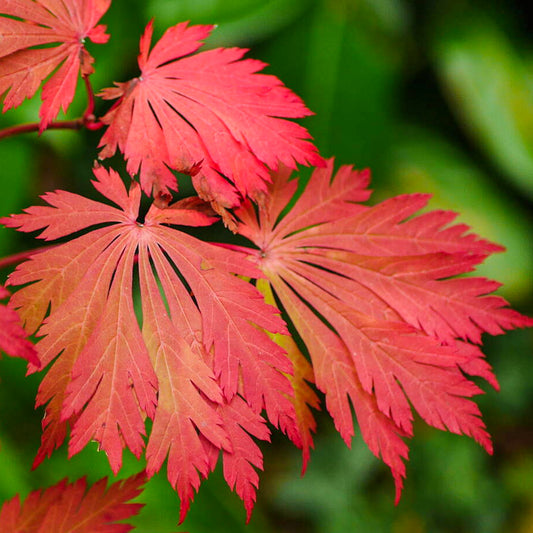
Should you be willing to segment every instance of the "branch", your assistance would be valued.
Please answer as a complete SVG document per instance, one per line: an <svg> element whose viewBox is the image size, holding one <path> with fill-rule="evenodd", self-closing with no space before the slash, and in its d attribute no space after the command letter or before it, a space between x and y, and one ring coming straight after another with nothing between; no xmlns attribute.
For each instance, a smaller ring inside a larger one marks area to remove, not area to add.
<svg viewBox="0 0 533 533"><path fill-rule="evenodd" d="M94 93L89 79L89 75L82 75L87 92L88 101L86 109L81 117L77 119L68 121L55 121L50 123L47 127L45 131L49 129L66 129L77 130L84 127L90 130L96 130L101 128L105 125L94 115L95 101ZM35 122L10 127L0 130L0 139L31 132L39 131L41 123Z"/></svg>
<svg viewBox="0 0 533 533"><path fill-rule="evenodd" d="M34 123L29 123L10 127L0 130L0 140L9 137L30 132L39 131L40 123L36 122ZM57 121L50 123L46 129L70 129L75 130L80 129L85 125L83 117L78 119L69 121Z"/></svg>

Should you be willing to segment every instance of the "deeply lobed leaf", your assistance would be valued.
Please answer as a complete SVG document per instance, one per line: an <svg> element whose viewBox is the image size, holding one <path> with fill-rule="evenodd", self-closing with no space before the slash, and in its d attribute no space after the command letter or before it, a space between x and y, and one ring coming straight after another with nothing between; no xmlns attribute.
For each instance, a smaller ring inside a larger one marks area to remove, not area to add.
<svg viewBox="0 0 533 533"><path fill-rule="evenodd" d="M416 216L417 211L427 204L428 195L406 195L390 199L371 207L362 204L368 197L368 171L358 172L343 166L332 180L333 164L330 160L328 167L314 172L305 190L285 217L280 215L296 191L297 183L286 169L274 175L269 200L257 211L249 201L236 212L239 222L238 231L258 245L259 251L248 250L273 289L306 346L310 355L317 387L325 393L327 406L342 437L349 443L353 433L350 399L363 435L371 450L388 464L394 476L399 499L408 449L402 438L413 435L413 406L427 423L435 427L471 436L491 453L492 445L477 406L470 398L482 392L465 374L483 377L497 388L496 379L478 346L483 332L498 334L508 329L533 325L533 321L510 309L501 297L488 295L498 287L497 283L481 278L458 278L454 276L469 272L488 255L503 249L472 234L464 224L451 225L455 214L437 211Z"/></svg>
<svg viewBox="0 0 533 533"><path fill-rule="evenodd" d="M191 174L197 193L222 213L228 208L238 205L243 197L260 198L266 191L266 183L270 180L268 169L277 169L279 161L292 168L296 163L322 165L323 161L309 140L309 134L302 126L284 119L302 117L311 114L301 100L273 76L258 73L265 65L259 61L241 58L247 50L235 49L215 49L192 55L212 30L212 26L192 26L182 23L168 29L151 51L152 24L150 22L141 40L139 60L140 76L126 83L121 83L100 93L104 99L119 99L103 120L109 125L100 142L102 159L111 156L119 149L128 161L127 171L133 175L139 172L142 190L157 197L177 188L176 178L170 169Z"/></svg>
<svg viewBox="0 0 533 533"><path fill-rule="evenodd" d="M11 274L9 284L25 284L13 297L12 305L19 310L27 331L41 337L36 346L41 367L50 366L38 390L37 405L46 405L41 446L36 459L37 464L63 442L70 424L69 455L79 452L92 439L107 453L113 472L120 470L124 446L139 457L144 449L145 417L154 420L146 451L148 475L158 471L168 456L168 477L182 499L182 519L202 479L214 469L213 450L222 451L228 482L243 498L250 513L258 478L253 467L261 467L259 449L243 450L240 442L252 442L245 432L266 439L261 413L264 409L269 420L297 441L299 433L293 401L293 389L287 376L292 373L292 362L285 357L283 349L271 340L267 333L286 333L285 325L276 308L265 303L261 294L252 285L231 273L249 277L260 274L247 255L205 243L171 226L183 224L208 225L213 223L212 212L197 200L182 201L164 208L153 204L142 223L138 222L141 190L135 181L128 192L117 173L96 167L94 186L118 207L92 201L60 190L43 196L48 205L30 208L24 213L0 220L4 225L24 231L42 230L40 238L55 239L97 225L101 226L31 257ZM134 305L134 277L139 279L142 319L137 317ZM245 416L237 429L224 413L237 409Z"/></svg>

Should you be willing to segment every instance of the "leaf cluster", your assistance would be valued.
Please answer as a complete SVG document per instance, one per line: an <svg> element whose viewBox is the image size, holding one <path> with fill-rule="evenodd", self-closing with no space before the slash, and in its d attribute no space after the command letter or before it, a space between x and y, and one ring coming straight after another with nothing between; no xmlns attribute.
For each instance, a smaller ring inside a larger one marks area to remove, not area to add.
<svg viewBox="0 0 533 533"><path fill-rule="evenodd" d="M275 77L261 72L266 64L244 57L245 49L223 48L197 52L213 26L173 25L152 45L153 22L149 23L140 41L139 76L93 95L91 81L95 62L85 47L87 40L104 45L108 37L100 20L110 6L110 0L5 0L0 8L0 88L5 112L34 96L43 83L39 123L2 130L0 137L53 128L104 130L98 146L101 162L120 151L126 162L126 183L113 168L95 163L93 186L106 199L100 202L62 189L43 195L44 204L0 219L2 225L59 243L31 253L9 276L7 286L20 287L0 309L0 350L28 360L29 372L44 372L35 405L45 407L41 445L33 466L37 466L67 439L71 457L96 440L115 474L121 469L123 449L146 458L146 472L123 482L109 502L101 482L85 493L85 483L64 484L30 496L22 508L17 499L3 505L0 524L13 530L27 517L50 528L62 517L75 522L79 514L116 521L133 515L139 506L122 503L138 495L140 484L167 464L167 478L180 497L182 521L201 483L222 460L225 481L243 500L249 521L264 460L257 441L269 441L272 428L281 430L302 452L305 471L317 425L312 412L324 405L348 446L354 434L353 412L366 445L390 467L400 499L415 411L435 428L471 436L491 454L492 443L473 397L483 392L471 377L481 377L497 389L498 383L480 348L483 333L497 335L514 328L533 325L533 321L511 309L503 298L492 294L499 284L481 277L464 276L501 247L474 234L449 211L420 212L430 199L424 194L401 195L369 206L369 171L343 166L335 172L333 160L323 160L305 128L292 120L312 114L301 100ZM249 246L225 245L192 237L186 227L209 227L218 222L249 241ZM87 109L77 121L56 121L59 110L68 111L80 76L87 91ZM190 176L196 195L176 200L177 172ZM314 166L312 176L299 196L296 164ZM101 118L94 115L96 97L115 102ZM143 196L150 205L145 216L140 213ZM0 285L0 298L8 298L8 291Z"/></svg>

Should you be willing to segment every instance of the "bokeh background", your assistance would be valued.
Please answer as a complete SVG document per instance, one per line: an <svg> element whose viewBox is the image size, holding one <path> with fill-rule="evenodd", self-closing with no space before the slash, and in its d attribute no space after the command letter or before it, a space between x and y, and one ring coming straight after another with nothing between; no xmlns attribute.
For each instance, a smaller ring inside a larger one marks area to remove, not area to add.
<svg viewBox="0 0 533 533"><path fill-rule="evenodd" d="M337 163L373 169L374 201L402 192L432 192L431 208L454 209L476 232L506 246L508 250L482 265L482 274L505 283L499 292L522 312L533 313L533 85L532 12L525 1L401 0L115 0L104 20L113 38L107 46L89 46L96 58L95 89L135 76L138 39L147 21L154 16L157 35L181 20L219 25L206 45L251 47L250 56L268 62L268 72L278 76L304 99L317 116L304 120L324 156L336 156ZM504 337L486 338L485 350L502 386L499 393L489 389L478 399L496 446L492 458L468 438L439 432L418 422L412 444L405 491L399 505L395 507L393 482L386 467L373 457L357 434L350 450L346 448L326 415L320 412L316 444L306 476L300 478L301 458L283 436L275 435L272 445L262 446L266 463L251 524L244 526L245 514L239 499L226 487L219 469L203 484L185 523L178 527L178 500L162 473L151 479L141 499L147 504L134 522L140 532L253 533L464 533L533 533L533 331L513 331ZM25 377L24 363L4 356L0 361L0 501L55 483L66 475L72 480L86 474L91 482L111 473L104 456L92 445L68 462L65 446L33 473L29 469L39 444L41 411L32 409L40 376ZM88 181L99 133L56 131L17 137L0 142L0 216L35 203L37 194L59 188L92 195ZM36 246L32 240L0 228L0 257ZM36 119L39 102L30 102L0 117L0 128ZM143 465L128 455L119 478L140 470ZM82 92L68 114L74 118L86 106ZM0 281L9 273L1 270Z"/></svg>

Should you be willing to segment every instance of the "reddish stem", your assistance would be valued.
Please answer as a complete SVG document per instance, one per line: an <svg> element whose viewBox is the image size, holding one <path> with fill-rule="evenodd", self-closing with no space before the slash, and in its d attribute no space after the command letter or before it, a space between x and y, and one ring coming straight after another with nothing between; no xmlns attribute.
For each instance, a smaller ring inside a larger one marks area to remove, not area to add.
<svg viewBox="0 0 533 533"><path fill-rule="evenodd" d="M101 128L105 125L94 115L95 101L94 93L88 75L82 75L86 89L88 101L86 109L82 117L74 120L64 121L55 121L50 123L45 129L68 129L77 130L84 127L90 130L96 130ZM40 131L40 123L29 123L10 127L0 130L0 140L9 137L30 132Z"/></svg>
<svg viewBox="0 0 533 533"><path fill-rule="evenodd" d="M89 75L83 75L82 77L84 81L87 93L88 100L87 107L84 113L82 118L83 126L90 130L96 130L101 128L105 125L94 115L95 103L95 98L91 83L90 82Z"/></svg>
<svg viewBox="0 0 533 533"><path fill-rule="evenodd" d="M8 137L30 132L39 131L40 123L29 123L10 127L0 130L0 140ZM84 118L74 120L68 121L57 121L50 123L47 127L47 129L71 129L75 130L84 127Z"/></svg>

